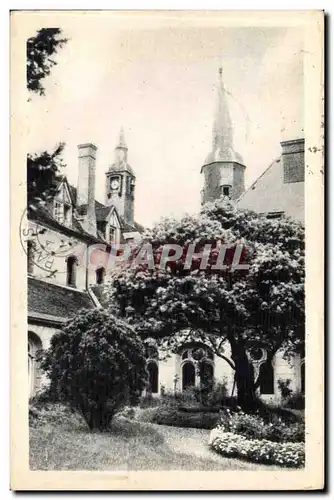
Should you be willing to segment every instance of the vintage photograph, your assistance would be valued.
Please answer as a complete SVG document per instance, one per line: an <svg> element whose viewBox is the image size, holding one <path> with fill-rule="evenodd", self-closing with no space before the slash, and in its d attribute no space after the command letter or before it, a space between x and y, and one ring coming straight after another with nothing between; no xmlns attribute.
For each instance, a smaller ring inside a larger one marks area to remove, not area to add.
<svg viewBox="0 0 334 500"><path fill-rule="evenodd" d="M309 390L318 394L318 426L322 428L321 288L318 296L320 320L307 324L308 217L319 215L322 200L311 194L312 182L319 186L323 161L322 61L322 53L322 12L260 13L257 19L245 13L171 12L12 12L12 67L25 54L16 77L12 77L12 100L23 103L11 126L19 133L20 160L12 164L13 185L12 198L20 264L18 311L24 315L18 336L21 347L12 363L20 364L20 407L27 426L27 471L155 473L164 471L195 472L240 473L252 470L261 490L261 472L285 473L306 479L308 455L306 441L315 429L307 418ZM318 84L312 91L316 142L308 140L310 83L305 79L312 64ZM322 441L312 454L322 478ZM309 27L319 33L312 56L305 45L310 42ZM308 338L312 336L315 349L308 349ZM267 488L289 488L276 482ZM321 245L321 218L312 227L319 227ZM235 489L245 488L235 480Z"/></svg>

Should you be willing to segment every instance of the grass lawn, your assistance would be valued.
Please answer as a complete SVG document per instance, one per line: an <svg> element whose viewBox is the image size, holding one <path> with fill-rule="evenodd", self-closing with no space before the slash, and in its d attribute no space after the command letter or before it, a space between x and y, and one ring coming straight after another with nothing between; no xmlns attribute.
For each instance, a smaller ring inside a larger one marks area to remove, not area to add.
<svg viewBox="0 0 334 500"><path fill-rule="evenodd" d="M222 457L207 448L208 431L199 429L184 429L130 421L119 418L114 421L112 431L103 433L89 432L82 424L56 423L47 423L30 428L30 469L35 470L185 470L279 470L276 466L264 466Z"/></svg>

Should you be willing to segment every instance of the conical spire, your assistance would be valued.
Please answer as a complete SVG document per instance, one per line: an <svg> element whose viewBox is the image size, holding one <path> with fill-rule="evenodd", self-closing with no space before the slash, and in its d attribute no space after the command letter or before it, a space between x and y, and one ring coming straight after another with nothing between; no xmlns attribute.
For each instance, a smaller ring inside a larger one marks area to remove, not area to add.
<svg viewBox="0 0 334 500"><path fill-rule="evenodd" d="M125 140L124 136L124 132L123 125L120 130L119 136L116 148L121 148L128 149Z"/></svg>
<svg viewBox="0 0 334 500"><path fill-rule="evenodd" d="M115 162L109 167L108 171L114 171L122 172L127 171L134 176L134 173L130 165L127 163L128 149L124 136L124 130L122 125L120 130L118 138L114 152L115 158Z"/></svg>
<svg viewBox="0 0 334 500"><path fill-rule="evenodd" d="M222 161L233 161L242 162L241 156L234 152L233 137L233 127L228 107L227 96L223 81L223 71L221 66L218 72L219 78L217 88L216 106L212 134L212 150L206 158L205 164Z"/></svg>

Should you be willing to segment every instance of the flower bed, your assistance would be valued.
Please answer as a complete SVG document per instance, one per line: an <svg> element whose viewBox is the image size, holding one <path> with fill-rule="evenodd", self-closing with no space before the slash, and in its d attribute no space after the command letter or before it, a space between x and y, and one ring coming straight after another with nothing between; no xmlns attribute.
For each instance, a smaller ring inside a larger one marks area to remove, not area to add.
<svg viewBox="0 0 334 500"><path fill-rule="evenodd" d="M281 416L273 415L266 419L258 415L254 415L246 414L241 411L237 413L232 412L228 409L222 412L220 421L217 427L222 431L244 436L248 439L253 439L275 441L280 443L285 442L302 442L305 438L305 426L304 421L290 422L285 422Z"/></svg>
<svg viewBox="0 0 334 500"><path fill-rule="evenodd" d="M217 428L212 431L210 435L209 444L215 451L226 457L246 459L257 463L270 464L287 467L303 467L305 464L305 454L304 443L280 443L263 439L248 439L244 436L229 432L225 432L221 429Z"/></svg>

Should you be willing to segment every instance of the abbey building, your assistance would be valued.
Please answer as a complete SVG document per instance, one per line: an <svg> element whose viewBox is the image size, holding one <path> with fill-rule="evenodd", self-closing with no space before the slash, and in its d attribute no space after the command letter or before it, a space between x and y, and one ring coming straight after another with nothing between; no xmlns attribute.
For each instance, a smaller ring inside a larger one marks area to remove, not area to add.
<svg viewBox="0 0 334 500"><path fill-rule="evenodd" d="M31 207L29 211L29 229L22 234L27 253L28 279L28 344L29 396L33 395L41 386L42 380L35 358L37 350L47 348L54 333L60 329L67 318L73 315L81 308L91 308L104 306L101 290L108 273L107 261L111 245L128 242L140 237L143 227L135 221L135 203L136 181L135 172L128 162L128 149L122 129L114 153L114 161L105 171L105 199L103 204L95 199L95 179L97 147L91 143L78 145L79 173L77 187L71 186L65 177L59 184L55 197L44 206L40 205ZM282 152L249 188L245 191L245 174L246 166L240 154L235 150L233 123L229 111L227 91L224 86L222 70L219 68L211 148L201 168L204 186L201 195L202 204L224 197L231 199L241 208L247 208L274 218L289 215L300 221L304 221L304 140L300 138L281 143ZM224 384L229 394L235 393L234 371L224 359L215 355L208 345L203 345L193 332L180 332L180 350L162 361L154 344L148 349L147 362L151 393L158 395L164 390L179 391L201 383L203 376ZM304 388L304 360L297 357L288 363L279 351L271 361L264 349L259 348L251 354L255 372L261 375L260 379L259 396L271 400L280 400L279 380L291 380L291 390L303 392ZM224 346L224 356L229 357L229 347ZM95 249L92 255L88 249L93 245Z"/></svg>
<svg viewBox="0 0 334 500"><path fill-rule="evenodd" d="M54 198L45 205L39 204L29 207L28 216L28 229L22 230L22 241L26 249L28 277L28 347L29 395L34 394L42 384L41 375L35 360L37 350L48 348L51 338L62 326L65 320L82 308L102 307L99 301L101 288L107 277L108 269L107 263L111 246L120 243L130 242L139 237L144 228L134 220L134 211L136 176L127 159L128 149L122 129L114 153L114 161L106 170L105 203L95 200L95 183L97 148L94 144L82 144L78 146L78 182L76 187L69 184L65 177L60 181Z"/></svg>

